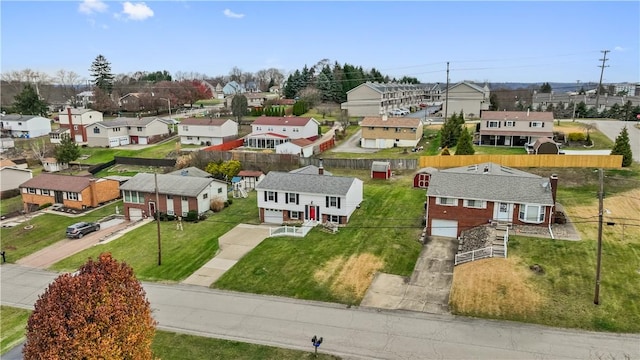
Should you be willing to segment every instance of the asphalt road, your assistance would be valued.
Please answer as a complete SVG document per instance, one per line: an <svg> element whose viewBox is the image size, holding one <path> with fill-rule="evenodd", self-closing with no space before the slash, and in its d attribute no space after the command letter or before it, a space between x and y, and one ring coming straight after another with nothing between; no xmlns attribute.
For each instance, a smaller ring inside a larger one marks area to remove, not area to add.
<svg viewBox="0 0 640 360"><path fill-rule="evenodd" d="M628 130L630 143L634 162L640 162L640 129L635 128L636 122L626 122L614 120L590 120L579 120L580 122L587 123L596 123L598 130L604 134L613 141L615 141L616 137L620 134L621 130L626 126Z"/></svg>
<svg viewBox="0 0 640 360"><path fill-rule="evenodd" d="M159 328L171 331L274 346L312 351L310 339L315 335L325 338L319 350L349 359L594 359L640 359L640 334L613 334L566 330L525 324L410 312L377 310L277 297L219 291L196 286L143 283L155 316L159 323ZM55 277L55 273L8 264L0 266L0 301L3 305L32 308L38 296Z"/></svg>

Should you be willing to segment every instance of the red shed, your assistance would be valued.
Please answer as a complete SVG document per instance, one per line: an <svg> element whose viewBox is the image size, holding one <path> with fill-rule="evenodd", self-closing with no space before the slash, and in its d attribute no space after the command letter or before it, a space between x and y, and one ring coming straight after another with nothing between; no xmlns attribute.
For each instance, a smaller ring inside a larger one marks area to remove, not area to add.
<svg viewBox="0 0 640 360"><path fill-rule="evenodd" d="M391 166L390 162L378 161L373 161L371 167L371 178L380 179L389 179L391 176Z"/></svg>
<svg viewBox="0 0 640 360"><path fill-rule="evenodd" d="M424 189L428 188L430 178L433 173L438 171L438 169L430 167L420 169L414 176L413 184L414 188L422 188Z"/></svg>

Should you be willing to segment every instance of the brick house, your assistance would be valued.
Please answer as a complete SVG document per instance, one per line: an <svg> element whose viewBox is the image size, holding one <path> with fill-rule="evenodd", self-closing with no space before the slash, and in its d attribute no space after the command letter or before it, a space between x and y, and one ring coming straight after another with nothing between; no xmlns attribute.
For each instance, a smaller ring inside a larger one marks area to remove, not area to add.
<svg viewBox="0 0 640 360"><path fill-rule="evenodd" d="M87 126L99 122L103 121L103 113L94 110L88 109L75 108L67 107L66 109L59 111L58 118L61 130L68 130L72 140L77 143L87 143ZM60 137L58 136L60 132L53 131L50 135L53 140L57 140L58 144Z"/></svg>
<svg viewBox="0 0 640 360"><path fill-rule="evenodd" d="M509 111L483 111L481 115L481 120L478 127L478 139L479 145L506 146L524 146L527 144L533 144L537 139L542 137L553 138L553 127L554 117L552 112Z"/></svg>
<svg viewBox="0 0 640 360"><path fill-rule="evenodd" d="M89 208L93 208L110 201L119 198L120 194L119 187L119 182L115 180L94 178L78 176L53 174L41 174L23 183L19 186L24 204L35 204L39 206L46 204L59 204L65 207L79 210Z"/></svg>
<svg viewBox="0 0 640 360"><path fill-rule="evenodd" d="M457 237L465 230L495 221L519 225L528 225L550 227L555 206L558 178L554 175L544 178L537 175L499 165L494 162L454 168L433 172L430 177L427 192L426 214L427 234L440 236Z"/></svg>
<svg viewBox="0 0 640 360"><path fill-rule="evenodd" d="M176 174L157 174L158 197L156 199L156 191L154 174L146 173L139 173L120 186L124 203L124 212L126 220L136 220L149 216L153 216L157 211L171 215L186 216L189 211L195 210L199 215L210 209L210 204L213 199L218 198L223 201L227 201L227 183L213 178L197 176L193 176L193 171L188 173Z"/></svg>
<svg viewBox="0 0 640 360"><path fill-rule="evenodd" d="M374 148L379 149L397 147L415 147L419 142L423 135L423 125L421 119L417 118L401 117L388 117L385 115L376 117L365 117L361 123L362 134L361 139L361 147L366 148Z"/></svg>

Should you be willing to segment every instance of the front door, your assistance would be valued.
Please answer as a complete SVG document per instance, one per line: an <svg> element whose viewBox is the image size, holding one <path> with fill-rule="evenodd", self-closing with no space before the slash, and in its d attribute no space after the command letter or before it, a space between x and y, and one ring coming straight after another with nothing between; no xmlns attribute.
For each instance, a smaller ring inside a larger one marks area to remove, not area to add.
<svg viewBox="0 0 640 360"><path fill-rule="evenodd" d="M499 202L495 203L496 209L494 209L494 219L500 221L511 221L512 219L512 204Z"/></svg>
<svg viewBox="0 0 640 360"><path fill-rule="evenodd" d="M61 191L56 191L54 192L55 202L58 203L62 204L63 202L63 192Z"/></svg>
<svg viewBox="0 0 640 360"><path fill-rule="evenodd" d="M151 217L155 216L156 210L156 206L155 202L149 202L149 213Z"/></svg>
<svg viewBox="0 0 640 360"><path fill-rule="evenodd" d="M319 211L318 207L312 204L310 205L306 205L305 208L305 220L318 220L319 215Z"/></svg>

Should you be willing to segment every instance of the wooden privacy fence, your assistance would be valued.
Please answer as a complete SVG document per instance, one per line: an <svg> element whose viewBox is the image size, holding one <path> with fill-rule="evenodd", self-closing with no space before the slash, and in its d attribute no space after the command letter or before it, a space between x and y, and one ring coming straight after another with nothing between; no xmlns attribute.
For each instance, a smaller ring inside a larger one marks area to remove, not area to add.
<svg viewBox="0 0 640 360"><path fill-rule="evenodd" d="M114 159L116 164L134 165L156 167L174 167L176 163L176 159L164 159L146 158L124 157L120 157L116 156Z"/></svg>
<svg viewBox="0 0 640 360"><path fill-rule="evenodd" d="M606 168L621 168L622 164L622 155L554 155L550 154L540 155L508 155L484 154L482 155L452 155L422 156L419 160L420 168L428 167L441 168L459 167L487 162L493 162L505 166L517 168L542 167Z"/></svg>
<svg viewBox="0 0 640 360"><path fill-rule="evenodd" d="M418 159L352 159L330 158L323 158L323 167L326 169L335 169L339 168L344 169L351 169L370 170L373 161L390 162L392 170L413 170L417 169ZM300 158L300 166L314 165L318 166L321 159L314 158Z"/></svg>

